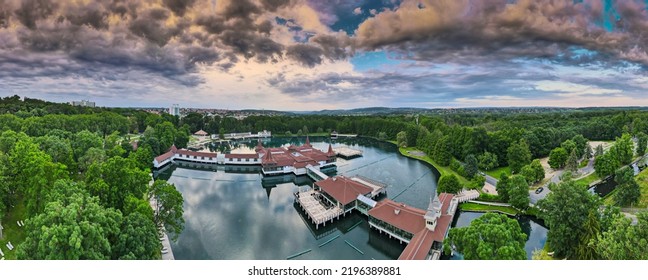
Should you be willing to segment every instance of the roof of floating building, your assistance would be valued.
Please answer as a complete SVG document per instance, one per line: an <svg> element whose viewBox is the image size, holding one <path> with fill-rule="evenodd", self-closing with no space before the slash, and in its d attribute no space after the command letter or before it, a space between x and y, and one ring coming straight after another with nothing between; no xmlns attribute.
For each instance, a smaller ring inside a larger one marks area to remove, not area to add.
<svg viewBox="0 0 648 280"><path fill-rule="evenodd" d="M408 245L401 254L399 259L417 259L421 260L426 258L434 242L443 242L453 218L454 214L449 211L454 195L446 193L442 193L431 202L430 207L427 211L396 202L389 199L385 199L377 203L375 207L369 210L368 214L373 217L390 224L399 229L414 234ZM426 216L429 220L432 216L437 216L437 222L434 232L426 227ZM433 212L440 207L440 215L435 215Z"/></svg>
<svg viewBox="0 0 648 280"><path fill-rule="evenodd" d="M341 176L334 177L330 177L324 180L318 181L314 184L319 187L322 191L328 194L333 198L339 202L344 205L348 204L356 200L359 195L363 196L372 192L373 188L358 182L347 177Z"/></svg>
<svg viewBox="0 0 648 280"><path fill-rule="evenodd" d="M287 147L273 148L264 148L259 141L254 151L262 155L262 165L276 165L281 167L286 166L292 166L296 168L303 168L309 165L318 166L320 161L327 161L336 154L330 152L333 150L329 143L329 152L326 152L313 148L307 136L305 144L299 146L291 145Z"/></svg>

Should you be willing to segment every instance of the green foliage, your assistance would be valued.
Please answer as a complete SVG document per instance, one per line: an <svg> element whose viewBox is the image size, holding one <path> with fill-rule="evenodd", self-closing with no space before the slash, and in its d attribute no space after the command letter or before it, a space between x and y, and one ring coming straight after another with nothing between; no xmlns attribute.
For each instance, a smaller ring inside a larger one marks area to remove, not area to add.
<svg viewBox="0 0 648 280"><path fill-rule="evenodd" d="M610 154L614 156L614 157L619 164L624 165L629 164L632 160L634 154L633 149L634 146L630 135L626 133L621 138L617 138L615 143L610 149Z"/></svg>
<svg viewBox="0 0 648 280"><path fill-rule="evenodd" d="M484 185L486 180L485 177L481 176L475 176L470 180L469 187L471 189L480 190L482 189Z"/></svg>
<svg viewBox="0 0 648 280"><path fill-rule="evenodd" d="M158 239L156 227L153 221L148 217L138 212L133 212L124 218L116 243L113 249L112 256L113 259L126 259L149 260L159 259L161 245Z"/></svg>
<svg viewBox="0 0 648 280"><path fill-rule="evenodd" d="M405 131L400 131L396 136L396 140L399 147L407 147L407 135Z"/></svg>
<svg viewBox="0 0 648 280"><path fill-rule="evenodd" d="M103 142L102 138L98 135L87 130L83 130L75 134L71 143L74 154L74 158L78 159L82 156L91 148L98 148L103 149Z"/></svg>
<svg viewBox="0 0 648 280"><path fill-rule="evenodd" d="M149 170L154 157L152 150L149 146L145 146L139 148L134 152L129 155L128 158L132 159L137 165L138 168L144 170Z"/></svg>
<svg viewBox="0 0 648 280"><path fill-rule="evenodd" d="M594 166L596 173L600 178L604 178L613 174L617 168L619 164L615 157L610 153L606 153L596 158Z"/></svg>
<svg viewBox="0 0 648 280"><path fill-rule="evenodd" d="M152 186L148 189L148 197L155 199L156 203L155 205L154 218L155 224L159 227L164 227L170 235L173 240L177 240L177 238L184 228L183 207L183 203L184 201L181 193L177 191L176 187L172 184L170 184L164 180L156 180Z"/></svg>
<svg viewBox="0 0 648 280"><path fill-rule="evenodd" d="M551 191L546 198L537 202L540 209L539 215L550 228L547 241L549 245L555 252L555 257L573 259L579 257L579 251L584 243L582 242L581 238L587 235L588 228L585 227L587 221L590 217L591 212L597 212L600 203L598 198L594 195L589 193L586 189L578 186L574 181L569 180L551 187Z"/></svg>
<svg viewBox="0 0 648 280"><path fill-rule="evenodd" d="M568 156L567 152L564 148L560 147L559 147L552 150L549 157L548 164L549 164L551 168L556 169L562 168L565 164L567 160Z"/></svg>
<svg viewBox="0 0 648 280"><path fill-rule="evenodd" d="M604 150L602 144L600 144L596 146L596 150L595 155L596 157L600 156L604 154Z"/></svg>
<svg viewBox="0 0 648 280"><path fill-rule="evenodd" d="M636 152L637 156L643 156L645 153L646 155L646 150L648 143L648 136L647 134L643 132L639 132L636 137L637 137L637 143Z"/></svg>
<svg viewBox="0 0 648 280"><path fill-rule="evenodd" d="M539 182L545 178L545 172L544 168L538 159L536 159L532 161L530 165L531 168L534 172L534 178L533 182Z"/></svg>
<svg viewBox="0 0 648 280"><path fill-rule="evenodd" d="M517 142L515 142L507 149L507 153L508 163L511 169L512 173L519 173L522 167L530 163L531 161L531 153L528 144L524 139Z"/></svg>
<svg viewBox="0 0 648 280"><path fill-rule="evenodd" d="M580 241L576 251L576 258L583 260L594 260L599 258L596 252L595 247L592 243L597 237L601 231L599 218L598 213L594 211L590 211L588 217L583 226L583 233L580 237Z"/></svg>
<svg viewBox="0 0 648 280"><path fill-rule="evenodd" d="M386 133L384 132L379 132L378 134L378 138L379 140L383 140L383 141L388 139L388 137Z"/></svg>
<svg viewBox="0 0 648 280"><path fill-rule="evenodd" d="M648 212L643 211L637 214L638 221L637 225L631 225L631 220L622 215L616 215L613 220L609 229L599 235L595 242L591 242L590 245L595 247L596 252L602 259L613 260L644 260L648 259Z"/></svg>
<svg viewBox="0 0 648 280"><path fill-rule="evenodd" d="M80 158L79 157L78 165L79 171L83 172L83 173L87 171L90 166L94 163L101 164L107 159L107 155L103 149L93 147L93 148L88 149L84 155Z"/></svg>
<svg viewBox="0 0 648 280"><path fill-rule="evenodd" d="M511 186L511 184L509 176L504 173L503 172L500 176L499 180L497 183L496 189L498 193L498 194L504 202L508 202L510 198Z"/></svg>
<svg viewBox="0 0 648 280"><path fill-rule="evenodd" d="M640 192L639 185L636 181L634 176L634 172L632 168L626 166L616 171L614 179L618 184L614 196L614 200L617 205L622 206L628 206L637 202L641 194Z"/></svg>
<svg viewBox="0 0 648 280"><path fill-rule="evenodd" d="M576 150L577 148L576 144L574 141L570 140L567 140L562 143L561 142L561 147L565 150L567 154L571 154L571 152Z"/></svg>
<svg viewBox="0 0 648 280"><path fill-rule="evenodd" d="M519 175L521 175L526 181L527 182L531 184L536 182L536 173L534 169L529 165L525 165L521 170Z"/></svg>
<svg viewBox="0 0 648 280"><path fill-rule="evenodd" d="M439 179L437 191L439 193L450 193L455 194L462 190L462 186L457 178L454 174L449 174L451 175L444 175Z"/></svg>
<svg viewBox="0 0 648 280"><path fill-rule="evenodd" d="M86 175L86 182L92 195L98 196L102 204L107 207L112 207L123 211L125 199L130 195L137 197L143 197L146 191L150 178L147 172L137 168L137 163L132 160L119 157L115 157L108 159L104 164L92 164Z"/></svg>
<svg viewBox="0 0 648 280"><path fill-rule="evenodd" d="M575 144L575 149L578 160L579 159L583 157L586 151L586 148L589 147L588 142L588 140L580 134L578 134L571 139Z"/></svg>
<svg viewBox="0 0 648 280"><path fill-rule="evenodd" d="M443 166L448 166L451 162L452 156L449 149L450 149L450 140L448 136L445 136L440 139L439 139L435 145L434 149L433 158L436 162Z"/></svg>
<svg viewBox="0 0 648 280"><path fill-rule="evenodd" d="M590 145L587 145L586 148L585 152L584 157L589 160L590 159L594 156L593 151Z"/></svg>
<svg viewBox="0 0 648 280"><path fill-rule="evenodd" d="M567 160L565 166L567 171L574 173L578 170L578 159L575 148L574 150L571 151L570 155Z"/></svg>
<svg viewBox="0 0 648 280"><path fill-rule="evenodd" d="M70 196L57 196L57 200L47 203L43 212L26 221L25 230L27 234L26 240L17 247L17 258L22 259L65 259L69 260L90 259L96 260L105 259L110 259L111 253L111 245L110 240L115 238L121 222L121 214L116 210L103 208L98 202L96 197L91 197L81 189L68 182L57 182L57 189L71 188L71 190L62 191Z"/></svg>
<svg viewBox="0 0 648 280"><path fill-rule="evenodd" d="M461 176L467 177L465 171L464 164L463 164L459 161L453 158L451 160L450 166L449 164L450 169L456 172Z"/></svg>
<svg viewBox="0 0 648 280"><path fill-rule="evenodd" d="M528 209L530 200L529 197L528 188L528 184L523 176L519 175L515 175L510 178L509 187L510 191L509 192L509 203L514 207L518 209Z"/></svg>
<svg viewBox="0 0 648 280"><path fill-rule="evenodd" d="M473 154L469 154L465 159L465 164L464 168L466 176L466 177L470 178L472 178L477 174L478 168L478 162L476 158Z"/></svg>
<svg viewBox="0 0 648 280"><path fill-rule="evenodd" d="M498 163L497 156L494 154L488 152L484 152L484 153L478 156L478 162L479 169L488 170L490 170L496 167L497 167Z"/></svg>
<svg viewBox="0 0 648 280"><path fill-rule="evenodd" d="M469 227L451 229L446 244L454 244L457 250L462 253L465 259L470 260L522 260L526 259L526 253L524 249L524 245L527 237L522 231L516 220L508 218L505 215L493 213L487 213L482 216L472 221Z"/></svg>

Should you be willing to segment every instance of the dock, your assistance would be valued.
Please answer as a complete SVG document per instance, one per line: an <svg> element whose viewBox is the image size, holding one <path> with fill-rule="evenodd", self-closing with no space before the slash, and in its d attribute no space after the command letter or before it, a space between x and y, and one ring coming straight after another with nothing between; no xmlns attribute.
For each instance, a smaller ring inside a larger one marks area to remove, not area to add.
<svg viewBox="0 0 648 280"><path fill-rule="evenodd" d="M362 150L354 149L346 146L343 146L339 147L333 148L333 150L336 154L338 156L348 159L362 156L363 155L363 151Z"/></svg>
<svg viewBox="0 0 648 280"><path fill-rule="evenodd" d="M320 198L321 194L313 190L309 190L305 191L300 191L294 194L298 203L301 207L306 213L309 219L316 225L316 229L321 225L325 226L327 222L332 222L334 218L336 218L343 214L343 212L341 208L337 206L325 206Z"/></svg>
<svg viewBox="0 0 648 280"><path fill-rule="evenodd" d="M353 138L357 137L357 134L340 134L335 131L330 134L330 137L334 139L340 137L344 137Z"/></svg>

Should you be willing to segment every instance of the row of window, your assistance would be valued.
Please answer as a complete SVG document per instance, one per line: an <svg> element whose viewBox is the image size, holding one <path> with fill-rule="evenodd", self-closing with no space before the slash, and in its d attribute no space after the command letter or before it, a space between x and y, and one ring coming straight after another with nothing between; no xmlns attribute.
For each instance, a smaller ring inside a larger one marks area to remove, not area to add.
<svg viewBox="0 0 648 280"><path fill-rule="evenodd" d="M182 155L181 153L180 157L183 158L183 157L191 160L192 156L186 155ZM249 158L245 158L245 162L249 162L250 160ZM233 158L229 158L229 161L232 162L235 160ZM208 157L207 159L211 161L212 159L213 161L213 157ZM204 160L207 158L203 156L199 159ZM241 162L241 158L237 158L237 162ZM256 158L253 159L254 162L258 162L258 159ZM198 157L197 156L193 156L193 159L198 159Z"/></svg>

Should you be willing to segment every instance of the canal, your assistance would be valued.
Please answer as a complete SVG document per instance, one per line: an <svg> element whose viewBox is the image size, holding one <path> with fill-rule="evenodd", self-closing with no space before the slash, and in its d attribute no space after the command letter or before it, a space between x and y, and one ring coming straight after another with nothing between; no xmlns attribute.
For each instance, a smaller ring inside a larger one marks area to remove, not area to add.
<svg viewBox="0 0 648 280"><path fill-rule="evenodd" d="M176 259L282 259L309 250L294 259L397 259L405 245L369 229L366 218L358 214L348 215L332 224L316 230L304 217L294 203L293 193L301 187L310 186L313 182L305 176L296 177L291 175L265 178L259 174L259 168L250 166L211 166L189 163L183 163L165 168L157 177L174 183L185 199L184 207L185 229L172 247ZM365 138L333 139L312 137L310 141L315 148L326 151L330 140L334 147L343 145L363 151L363 156L349 160L339 159L337 173L350 176L359 174L388 184L387 197L426 210L431 195L436 191L437 172L426 164L400 155L394 145ZM277 147L290 144L303 145L304 138L274 138L263 141L264 147ZM256 139L247 143L236 143L226 146L208 147L217 150L250 151L256 144ZM358 251L346 243L352 244Z"/></svg>

